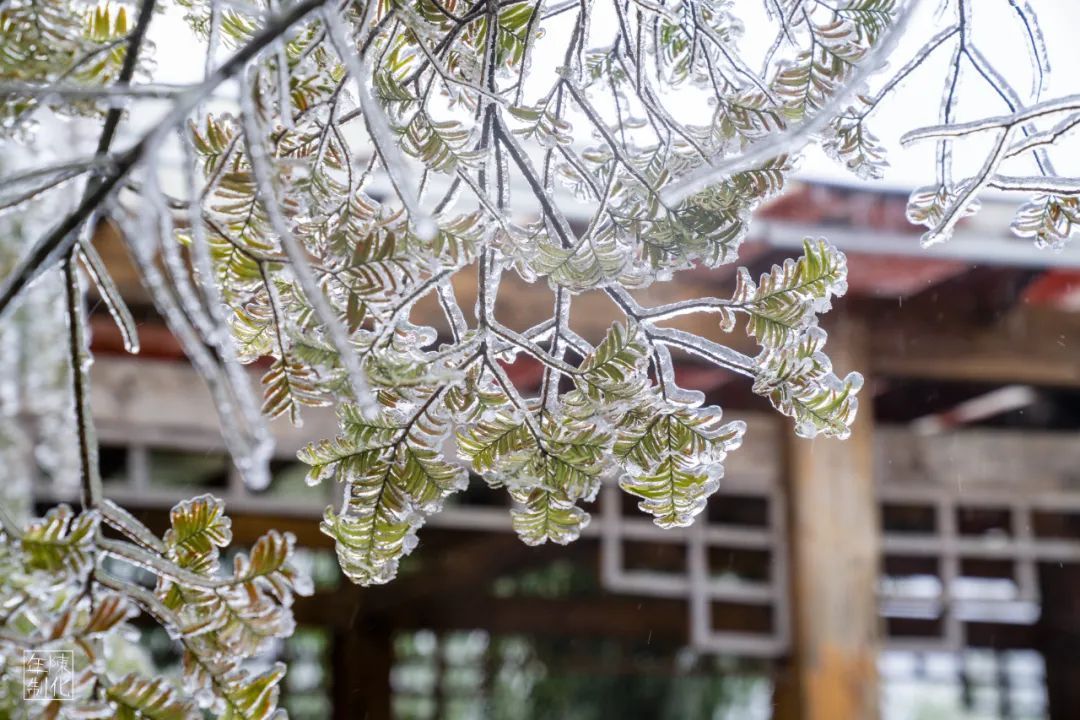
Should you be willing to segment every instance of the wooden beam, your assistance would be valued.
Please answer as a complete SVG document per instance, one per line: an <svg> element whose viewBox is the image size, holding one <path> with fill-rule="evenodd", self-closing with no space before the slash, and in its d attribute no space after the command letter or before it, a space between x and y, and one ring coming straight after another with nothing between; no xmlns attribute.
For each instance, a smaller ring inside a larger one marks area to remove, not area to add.
<svg viewBox="0 0 1080 720"><path fill-rule="evenodd" d="M392 583L368 589L365 599L365 612L381 612L411 604L439 603L452 596L462 595L471 598L488 591L495 578L510 572L522 571L546 562L583 555L584 542L571 548L549 544L537 547L526 546L515 534L504 532L480 533L473 537L462 531L437 532L433 527L421 545L426 552L419 551L407 560L410 572L404 571Z"/></svg>
<svg viewBox="0 0 1080 720"><path fill-rule="evenodd" d="M965 312L954 312L950 302L938 307L907 305L876 310L869 314L870 346L869 369L878 377L902 377L940 380L1013 383L1065 387L1080 387L1080 364L1076 358L1080 343L1080 314L1020 305L993 318L980 320Z"/></svg>
<svg viewBox="0 0 1080 720"><path fill-rule="evenodd" d="M681 600L610 595L577 598L511 597L463 596L396 609L389 617L396 628L428 628L438 630L459 630L482 629L494 634L520 634L571 638L592 637L610 638L645 644L683 645L687 641L686 603ZM738 622L739 618L732 616L731 621Z"/></svg>
<svg viewBox="0 0 1080 720"><path fill-rule="evenodd" d="M370 613L367 600L373 593L370 589L347 585L334 591L296 599L293 609L297 624L333 628L336 634L376 632L381 626L396 629L467 630L483 629L493 634L521 634L572 638L583 637L603 637L645 644L683 646L687 641L686 602L675 599L638 597L610 594L576 598L554 598L527 596L496 597L485 593L440 595L420 603L406 603L396 607L381 607ZM732 606L721 619L724 625L745 626L755 620L754 609Z"/></svg>
<svg viewBox="0 0 1080 720"><path fill-rule="evenodd" d="M878 716L876 664L879 646L879 623L875 598L878 573L878 515L873 482L873 421L869 406L864 400L849 440L791 438L789 455L790 529L794 631L792 662L785 706L789 717L805 720L872 719ZM866 366L864 329L852 316L846 316L830 331L829 352L839 372Z"/></svg>

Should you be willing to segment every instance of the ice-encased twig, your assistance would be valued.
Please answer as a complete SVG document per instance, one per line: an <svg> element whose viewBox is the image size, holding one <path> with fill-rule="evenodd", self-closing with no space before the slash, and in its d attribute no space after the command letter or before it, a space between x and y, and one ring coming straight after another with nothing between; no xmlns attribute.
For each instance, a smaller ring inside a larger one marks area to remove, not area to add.
<svg viewBox="0 0 1080 720"><path fill-rule="evenodd" d="M767 139L752 145L747 151L730 158L724 158L693 172L662 189L661 196L668 204L676 204L711 185L736 173L756 166L779 155L797 152L831 121L841 109L858 93L869 78L879 70L904 34L916 7L922 0L910 0L887 32L860 62L844 86L830 97L827 105L795 126L782 132L771 134Z"/></svg>
<svg viewBox="0 0 1080 720"><path fill-rule="evenodd" d="M907 132L900 138L901 144L906 145L917 141L934 138L958 138L1000 128L1006 128L1060 113L1080 111L1080 94L1074 94L1040 102L1006 115L991 116L968 122L928 126Z"/></svg>
<svg viewBox="0 0 1080 720"><path fill-rule="evenodd" d="M146 153L151 152L160 144L161 138L177 124L182 122L215 89L238 73L282 33L289 30L313 11L323 5L326 0L301 0L279 16L271 17L265 26L204 81L181 94L163 120L149 131L131 148L115 157L113 167L71 213L57 224L54 229L36 243L0 286L0 320L4 316L15 297L47 267L54 265L65 256L76 241L75 232L101 205L127 176Z"/></svg>
<svg viewBox="0 0 1080 720"><path fill-rule="evenodd" d="M290 262L290 268L338 354L345 370L356 401L365 413L374 413L376 401L347 330L329 303L318 283L310 265L307 251L296 238L281 212L272 179L273 175L269 157L262 142L254 107L247 88L241 88L241 120L252 171L270 222Z"/></svg>
<svg viewBox="0 0 1080 720"><path fill-rule="evenodd" d="M101 481L98 459L98 447L90 399L89 372L92 361L86 336L87 322L82 292L74 259L69 257L63 262L68 328L68 339L73 401L80 465L82 505L86 509L95 508L102 496Z"/></svg>
<svg viewBox="0 0 1080 720"><path fill-rule="evenodd" d="M387 117L372 95L368 85L369 70L365 59L350 43L348 30L336 9L324 7L322 14L327 30L327 36L342 61L348 69L356 85L357 97L369 135L399 196L413 223L418 236L426 240L433 239L438 230L434 221L420 206L416 191L409 179L411 173L394 136ZM376 3L367 3L365 7L364 27L370 22L370 14Z"/></svg>
<svg viewBox="0 0 1080 720"><path fill-rule="evenodd" d="M1005 158L1005 150L1012 133L1010 128L1000 132L991 150L978 174L964 182L957 197L953 199L945 209L939 222L929 231L922 236L922 247L930 247L948 239L956 225L963 216L964 212L980 190L990 179Z"/></svg>
<svg viewBox="0 0 1080 720"><path fill-rule="evenodd" d="M1080 178L1055 178L1040 176L1014 176L997 174L989 178L987 186L997 189L1009 191L1016 191L1065 196L1075 196L1080 195Z"/></svg>
<svg viewBox="0 0 1080 720"><path fill-rule="evenodd" d="M195 369L204 380L211 393L219 418L223 437L237 468L249 487L261 488L269 485L269 460L261 450L262 444L234 408L233 395L228 378L211 354L182 309L172 290L166 283L156 263L153 247L161 242L162 220L155 217L153 212L143 211L138 224L122 219L122 225L126 226L133 257L157 307ZM156 238L159 242L153 243L139 238ZM174 242L170 234L164 241Z"/></svg>
<svg viewBox="0 0 1080 720"><path fill-rule="evenodd" d="M125 351L132 354L139 354L140 346L137 328L130 310L98 252L91 242L84 242L79 247L79 253L89 274L98 288L109 312L121 334Z"/></svg>
<svg viewBox="0 0 1080 720"><path fill-rule="evenodd" d="M99 505L99 510L104 521L109 525L146 549L161 554L166 551L166 546L153 532L126 510L108 498L104 498Z"/></svg>
<svg viewBox="0 0 1080 720"><path fill-rule="evenodd" d="M195 269L201 279L200 286L206 298L206 304L212 320L212 333L209 339L218 350L226 373L242 414L251 432L254 443L251 450L253 456L251 462L261 467L267 466L273 454L274 438L263 415L249 376L239 361L232 337L222 311L225 305L213 268L209 239L206 234L196 181L196 165L190 134L181 129L180 133L184 159L184 170L188 193L188 219L191 229L191 251Z"/></svg>

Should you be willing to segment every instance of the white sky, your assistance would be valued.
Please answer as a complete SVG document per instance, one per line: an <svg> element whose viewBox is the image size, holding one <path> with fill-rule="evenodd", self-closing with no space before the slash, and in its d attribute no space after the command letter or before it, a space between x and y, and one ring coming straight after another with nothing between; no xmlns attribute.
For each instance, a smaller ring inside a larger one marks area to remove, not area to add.
<svg viewBox="0 0 1080 720"><path fill-rule="evenodd" d="M937 123L946 66L951 50L951 40L917 71L873 115L870 126L888 150L890 167L879 187L908 188L933 182L934 143L926 142L901 150L898 138L909 129ZM1026 99L1032 84L1025 31L1007 0L970 0L973 4L973 34L975 42ZM1080 92L1080 0L1029 0L1040 19L1052 69L1043 92L1043 99ZM152 25L151 38L157 47L155 79L161 82L190 82L201 77L204 50L182 23L180 10L173 6ZM889 62L893 69L901 67L925 40L952 21L954 10L940 13L940 0L922 0L907 35ZM958 113L960 121L1004 113L1008 108L985 87L968 65L962 75ZM853 184L863 182L824 155L818 148L810 148L800 170L801 177ZM746 47L753 54L769 43L772 35L752 34L762 14L760 0L735 0L734 7L747 25ZM1059 174L1080 176L1080 141L1074 139L1053 154ZM963 168L981 165L984 145L977 141L955 149L958 176ZM1034 168L1027 160L1020 160L1006 170L1011 174L1026 174ZM548 54L538 52L533 61L534 73L550 72L552 68L543 66ZM594 18L593 45L605 42L599 29L609 24ZM877 83L886 75L878 74Z"/></svg>
<svg viewBox="0 0 1080 720"><path fill-rule="evenodd" d="M954 45L950 41L908 79L895 94L872 117L870 126L887 148L890 167L883 180L886 185L905 188L931 183L933 179L934 142L927 142L901 149L898 138L906 132L920 126L936 124L941 104L944 74ZM1032 82L1025 31L1007 0L972 0L974 41L1026 99ZM1080 92L1080 43L1076 40L1080 26L1080 0L1031 0L1042 26L1052 70L1043 91L1043 99ZM899 46L886 71L876 76L879 84L889 70L903 66L926 39L951 23L954 11L938 16L938 0L923 0L908 37ZM965 65L961 77L958 119L962 121L1007 113L1008 109L997 96L989 92L970 66ZM808 153L802 170L806 176L850 183L859 181L815 148ZM1080 174L1080 165L1075 161L1077 144L1052 153L1058 172L1067 175ZM985 144L975 144L972 153L959 146L954 151L957 165L980 165L985 156L981 151ZM1023 174L1034 169L1033 163L1019 160L1009 174Z"/></svg>

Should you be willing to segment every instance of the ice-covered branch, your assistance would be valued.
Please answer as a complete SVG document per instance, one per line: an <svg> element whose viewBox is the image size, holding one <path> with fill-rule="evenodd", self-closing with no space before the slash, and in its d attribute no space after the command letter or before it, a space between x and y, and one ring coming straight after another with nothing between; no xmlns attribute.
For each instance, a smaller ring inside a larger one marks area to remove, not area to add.
<svg viewBox="0 0 1080 720"><path fill-rule="evenodd" d="M901 139L902 144L909 144L927 139L956 138L999 129L1008 129L1031 121L1065 112L1080 112L1080 95L1070 95L1041 102L1007 115L994 116L968 122L937 125L917 129L904 134Z"/></svg>
<svg viewBox="0 0 1080 720"><path fill-rule="evenodd" d="M76 242L75 232L104 201L150 149L155 146L169 128L184 121L192 110L223 83L240 73L248 63L298 22L323 4L326 0L302 0L277 17L271 19L263 29L204 81L177 96L175 105L155 128L149 131L131 148L117 156L111 172L105 176L72 212L34 246L28 254L5 279L0 289L0 317L6 312L12 301L27 284L36 278L42 269L54 265Z"/></svg>
<svg viewBox="0 0 1080 720"><path fill-rule="evenodd" d="M728 158L718 159L669 185L661 193L666 202L675 204L738 172L752 168L779 155L798 152L832 121L862 89L869 79L877 72L903 35L920 0L910 0L883 37L859 64L841 88L831 94L826 105L793 126L750 146L748 150Z"/></svg>

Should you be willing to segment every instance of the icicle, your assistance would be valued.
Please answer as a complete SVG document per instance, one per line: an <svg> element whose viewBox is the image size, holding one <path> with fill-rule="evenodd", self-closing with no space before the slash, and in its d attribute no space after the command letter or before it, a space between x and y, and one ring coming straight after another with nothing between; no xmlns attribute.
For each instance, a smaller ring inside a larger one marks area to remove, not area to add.
<svg viewBox="0 0 1080 720"><path fill-rule="evenodd" d="M684 405L690 407L699 407L704 401L705 395L700 391L684 389L676 385L674 367L670 352L665 345L658 343L653 346L654 359L657 365L656 369L665 398L672 403Z"/></svg>
<svg viewBox="0 0 1080 720"><path fill-rule="evenodd" d="M209 27L207 46L207 50L204 63L204 79L212 74L214 69L214 58L220 42L221 13L219 7L219 3L215 0L211 0L209 4L210 8Z"/></svg>
<svg viewBox="0 0 1080 720"><path fill-rule="evenodd" d="M322 12L327 30L327 35L336 52L351 74L357 87L357 96L369 134L393 184L413 223L416 234L423 240L431 241L438 235L438 225L420 206L416 191L408 179L411 173L398 145L385 113L371 94L367 80L369 73L365 59L350 46L348 29L335 10L323 7ZM368 20L367 16L376 3L368 2L365 14L365 26Z"/></svg>
<svg viewBox="0 0 1080 720"><path fill-rule="evenodd" d="M129 238L134 258L145 283L161 313L198 373L202 376L212 394L219 417L222 434L235 464L250 488L268 487L270 481L268 462L260 450L261 444L244 433L243 417L236 413L223 372L211 356L188 319L183 313L171 289L166 283L156 264L150 238L156 238L162 228L152 212L142 212L139 217L139 226L132 226L125 220L124 224L129 226L125 235Z"/></svg>
<svg viewBox="0 0 1080 720"><path fill-rule="evenodd" d="M479 262L483 265L480 270L480 281L482 285L477 297L476 314L477 318L483 323L494 317L495 306L498 295L502 272L502 265L500 261L496 260L494 252L486 252L481 255Z"/></svg>
<svg viewBox="0 0 1080 720"><path fill-rule="evenodd" d="M279 114L283 128L291 131L294 127L290 86L290 79L286 46L287 41L284 37L274 41L274 51L276 64L277 90L279 106ZM278 8L278 0L269 0L268 5L271 13L276 13Z"/></svg>
<svg viewBox="0 0 1080 720"><path fill-rule="evenodd" d="M186 265L178 253L178 244L174 237L171 215L157 186L153 171L150 171L146 189L152 200L159 229L157 237L174 285L183 317L190 319L194 330L202 337L196 339L201 348L203 339L219 348L228 342L220 337L226 332L223 321L215 322L209 317L191 282ZM244 451L234 455L234 462L248 486L254 489L264 489L270 482L269 463L272 452L271 440L262 416L244 414L242 396L246 389L250 393L249 379L237 373L229 373L227 362L224 367L208 355L207 363L222 385L222 399L229 415L236 418L232 400L239 400L241 417L247 420L254 420L255 424L246 423L247 435L239 433ZM197 200L188 207L198 208Z"/></svg>
<svg viewBox="0 0 1080 720"><path fill-rule="evenodd" d="M86 334L88 324L77 269L73 264L73 259L67 259L64 264L72 387L79 449L80 474L83 485L83 503L86 509L94 508L102 496L98 456L98 447L90 400L89 373L93 360L89 352Z"/></svg>
<svg viewBox="0 0 1080 720"><path fill-rule="evenodd" d="M160 248L165 267L176 290L181 306L200 334L208 339L215 333L214 325L197 294L189 276L188 266L180 252L180 244L175 237L171 212L159 187L155 168L151 164L146 171L141 196L154 206L154 213L161 226L158 236L160 240Z"/></svg>
<svg viewBox="0 0 1080 720"><path fill-rule="evenodd" d="M137 327L128 307L99 254L90 241L86 239L79 245L79 252L85 267L98 288L109 312L121 334L125 351L131 354L139 354L140 348Z"/></svg>
<svg viewBox="0 0 1080 720"><path fill-rule="evenodd" d="M260 404L247 373L239 361L222 309L225 305L213 268L205 226L203 220L195 174L196 162L191 136L184 128L179 131L184 157L184 170L189 200L188 217L191 230L191 248L193 260L214 326L210 340L217 347L240 410L253 436L254 444L251 450L250 464L259 467L268 467L273 454L274 439L265 418L260 411ZM257 480L268 476L264 473L256 473Z"/></svg>
<svg viewBox="0 0 1080 720"><path fill-rule="evenodd" d="M941 122L947 124L952 122L955 115L956 89L960 84L963 71L961 61L964 45L961 41L953 51L950 63L951 72L945 85L940 105L939 116ZM936 170L938 183L944 187L950 187L953 181L952 176L952 140L944 139L937 143L936 154Z"/></svg>
<svg viewBox="0 0 1080 720"><path fill-rule="evenodd" d="M502 152L497 144L493 155L495 171L497 180L496 185L498 189L497 206L502 209L508 208L510 204L509 161L507 157L508 153ZM513 142L513 136L509 134L508 128L503 127L507 132L508 142Z"/></svg>
<svg viewBox="0 0 1080 720"><path fill-rule="evenodd" d="M569 292L564 288L557 288L554 310L554 330L550 350L550 355L557 360L563 360L565 342L562 331L569 327L570 313L572 298ZM558 390L559 376L552 373L549 369L545 369L541 395L545 411L554 415L557 409L559 394Z"/></svg>
<svg viewBox="0 0 1080 720"><path fill-rule="evenodd" d="M263 205L286 254L289 258L292 272L324 328L346 371L357 403L365 414L375 413L377 404L346 329L328 302L314 275L308 261L307 253L293 234L281 212L272 180L272 168L262 140L251 98L245 88L240 92L241 104L241 118L253 172Z"/></svg>
<svg viewBox="0 0 1080 720"><path fill-rule="evenodd" d="M439 283L437 291L440 302L456 340L459 341L468 332L468 327L453 290L452 284L448 280Z"/></svg>

